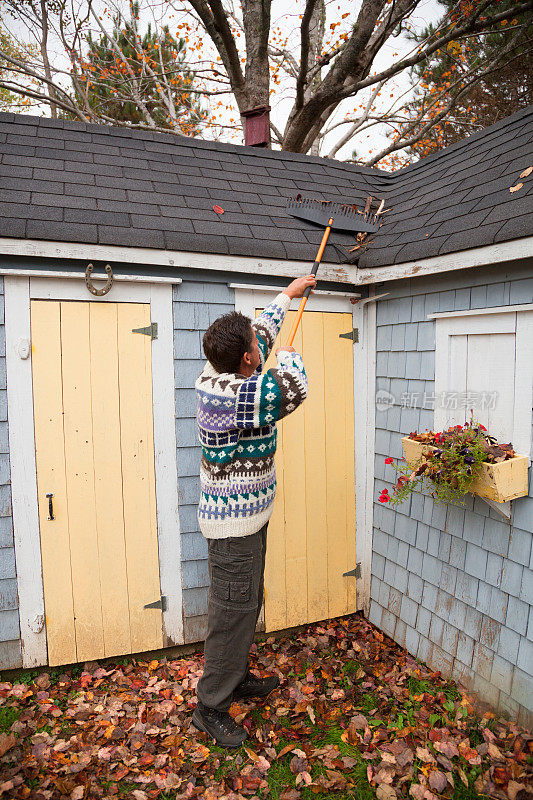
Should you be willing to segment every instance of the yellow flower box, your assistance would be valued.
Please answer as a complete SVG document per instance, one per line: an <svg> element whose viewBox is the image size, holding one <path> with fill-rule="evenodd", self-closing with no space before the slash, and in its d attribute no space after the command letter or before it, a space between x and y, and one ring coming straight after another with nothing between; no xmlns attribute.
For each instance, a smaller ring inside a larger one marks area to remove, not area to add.
<svg viewBox="0 0 533 800"><path fill-rule="evenodd" d="M474 480L469 491L481 497L497 502L504 502L528 495L528 457L524 455L517 455L516 457L497 463L482 463L480 474ZM402 442L405 458L409 466L414 468L419 464L423 456L435 447L413 440L408 437L403 437Z"/></svg>

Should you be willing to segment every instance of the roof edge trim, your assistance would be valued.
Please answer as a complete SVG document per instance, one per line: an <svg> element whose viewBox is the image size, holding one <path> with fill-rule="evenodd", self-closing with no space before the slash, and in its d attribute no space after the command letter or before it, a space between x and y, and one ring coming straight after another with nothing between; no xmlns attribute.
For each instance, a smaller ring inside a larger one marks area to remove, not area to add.
<svg viewBox="0 0 533 800"><path fill-rule="evenodd" d="M108 261L122 263L126 262L174 269L181 268L245 273L292 278L308 275L310 260L303 261L193 252L165 250L152 248L131 247L10 238L0 238L0 256L28 257L62 259L62 258L86 261ZM353 284L355 273L354 265L322 262L320 267L320 276L321 280L344 284Z"/></svg>
<svg viewBox="0 0 533 800"><path fill-rule="evenodd" d="M533 257L533 236L508 241L450 253L438 256L386 266L360 268L356 269L354 284L359 285L372 284L400 279L421 277L432 274L476 267Z"/></svg>
<svg viewBox="0 0 533 800"><path fill-rule="evenodd" d="M41 240L7 238L0 238L0 255L27 257L127 262L174 269L179 268L248 273L289 278L307 274L309 261L302 261L164 250L149 248L97 245L69 242L52 242ZM365 285L482 266L533 257L533 236L530 236L429 258L378 267L359 268L349 265L321 262L320 278L342 284Z"/></svg>

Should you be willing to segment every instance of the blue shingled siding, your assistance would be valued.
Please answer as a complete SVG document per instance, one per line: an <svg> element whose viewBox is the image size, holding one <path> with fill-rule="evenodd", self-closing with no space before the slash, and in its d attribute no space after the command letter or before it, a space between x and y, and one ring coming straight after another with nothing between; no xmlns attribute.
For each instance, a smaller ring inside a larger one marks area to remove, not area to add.
<svg viewBox="0 0 533 800"><path fill-rule="evenodd" d="M468 495L465 508L436 504L428 497L417 494L395 510L375 502L370 620L416 657L478 692L484 699L530 725L533 708L533 486L530 481L530 497L514 501L511 524L479 498ZM527 270L503 266L383 285L380 290L391 294L377 305L377 393L375 463L375 499L384 485L391 489L395 474L392 466L385 465L385 456L402 457L401 436L433 426L433 411L424 406L434 390L434 321L426 320L429 313L533 302L533 284L531 264ZM384 409L389 394L394 397L394 405Z"/></svg>
<svg viewBox="0 0 533 800"><path fill-rule="evenodd" d="M4 280L0 276L0 669L13 668L22 666L15 558L11 505L11 488L8 434L5 342L4 305Z"/></svg>
<svg viewBox="0 0 533 800"><path fill-rule="evenodd" d="M216 318L234 309L234 292L223 282L196 282L184 280L181 285L174 287L174 325L175 333L174 348L175 362L176 423L179 511L181 534L184 634L186 642L195 642L205 638L207 615L207 589L209 582L207 566L207 544L198 527L197 506L199 495L199 471L201 452L198 441L196 423L196 408L194 384L205 362L202 350L202 338L206 329Z"/></svg>

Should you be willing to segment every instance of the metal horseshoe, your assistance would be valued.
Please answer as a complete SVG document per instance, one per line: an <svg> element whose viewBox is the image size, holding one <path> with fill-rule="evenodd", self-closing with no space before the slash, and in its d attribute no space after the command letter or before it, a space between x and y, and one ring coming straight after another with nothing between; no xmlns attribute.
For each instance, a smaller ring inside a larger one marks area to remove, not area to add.
<svg viewBox="0 0 533 800"><path fill-rule="evenodd" d="M93 267L92 263L89 263L85 273L85 282L89 292L96 296L102 296L108 293L112 286L114 278L111 266L108 263L105 268L108 277L105 284L102 289L98 289L92 284L91 275L93 271Z"/></svg>

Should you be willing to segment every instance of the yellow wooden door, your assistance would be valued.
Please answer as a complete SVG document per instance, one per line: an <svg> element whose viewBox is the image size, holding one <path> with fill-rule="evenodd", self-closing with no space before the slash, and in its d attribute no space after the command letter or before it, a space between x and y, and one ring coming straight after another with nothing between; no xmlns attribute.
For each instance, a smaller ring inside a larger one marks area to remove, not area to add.
<svg viewBox="0 0 533 800"><path fill-rule="evenodd" d="M151 359L151 337L131 331L150 324L150 304L81 302L31 301L32 361L37 477L47 639L49 665L57 665L159 648L163 646L161 610L142 607L160 598L160 588L155 493ZM52 496L54 520L49 519L49 492Z"/></svg>
<svg viewBox="0 0 533 800"><path fill-rule="evenodd" d="M355 569L354 387L353 382L353 343L338 336L352 329L352 315L347 313L305 311L294 344L297 351L302 353L309 382L308 398L302 406L279 423L276 467L278 486L273 515L269 524L265 580L265 627L270 631L347 614L356 611L355 577L343 577L343 573ZM296 312L289 312L274 349L285 342ZM273 353L267 363L267 368L276 365Z"/></svg>

